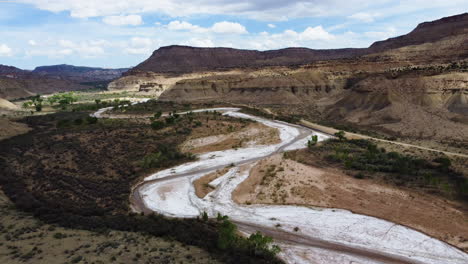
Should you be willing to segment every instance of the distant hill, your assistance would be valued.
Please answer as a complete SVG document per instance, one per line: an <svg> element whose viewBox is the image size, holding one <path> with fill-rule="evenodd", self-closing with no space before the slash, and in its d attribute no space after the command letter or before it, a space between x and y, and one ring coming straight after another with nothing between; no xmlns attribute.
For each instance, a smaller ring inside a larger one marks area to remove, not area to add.
<svg viewBox="0 0 468 264"><path fill-rule="evenodd" d="M63 80L40 75L35 73L17 68L12 66L0 65L0 98L11 99L26 97L38 94L44 94L62 91L67 91L88 89L91 87L68 81L70 80Z"/></svg>
<svg viewBox="0 0 468 264"><path fill-rule="evenodd" d="M32 71L23 70L15 67L0 64L0 98L11 99L26 97L38 94L44 94L65 91L81 90L91 88L97 83L105 83L106 86L109 81L119 78L127 69L110 69L64 65L42 66L37 68Z"/></svg>
<svg viewBox="0 0 468 264"><path fill-rule="evenodd" d="M93 67L75 66L71 65L61 64L62 65L41 66L34 69L33 73L41 76L45 76L53 78L72 81L78 83L90 82L109 81L118 78L125 72L129 69L128 68L112 69L101 68Z"/></svg>
<svg viewBox="0 0 468 264"><path fill-rule="evenodd" d="M452 16L429 22L425 22L420 24L411 32L405 35L373 43L368 49L372 52L379 52L391 49L414 45L419 45L425 43L435 42L447 37L452 37L456 35L468 34L468 13Z"/></svg>

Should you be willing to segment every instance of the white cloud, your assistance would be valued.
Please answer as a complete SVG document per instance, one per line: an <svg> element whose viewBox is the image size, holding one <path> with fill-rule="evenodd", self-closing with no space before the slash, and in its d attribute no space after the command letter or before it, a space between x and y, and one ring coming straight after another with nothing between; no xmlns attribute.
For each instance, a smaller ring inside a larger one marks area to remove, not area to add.
<svg viewBox="0 0 468 264"><path fill-rule="evenodd" d="M6 56L8 57L13 55L13 51L8 45L4 44L0 44L0 56Z"/></svg>
<svg viewBox="0 0 468 264"><path fill-rule="evenodd" d="M188 41L182 44L184 44L185 45L199 47L213 47L215 46L212 40L209 39L193 38Z"/></svg>
<svg viewBox="0 0 468 264"><path fill-rule="evenodd" d="M224 22L219 22L214 24L211 28L212 31L216 33L229 34L243 34L248 33L245 27L242 25L238 23L229 22L227 21L222 21Z"/></svg>
<svg viewBox="0 0 468 264"><path fill-rule="evenodd" d="M99 56L104 54L105 52L102 46L103 46L107 43L104 41L85 41L76 43L72 41L68 40L63 40L63 39L58 41L58 45L63 48L59 54L60 55L68 55L74 53L84 57L94 57Z"/></svg>
<svg viewBox="0 0 468 264"><path fill-rule="evenodd" d="M28 43L30 46L36 46L37 44L38 43L34 40L29 40Z"/></svg>
<svg viewBox="0 0 468 264"><path fill-rule="evenodd" d="M360 13L356 13L348 17L349 18L357 20L368 23L373 22L374 22L375 18L379 17L381 15L378 13L374 13L358 12Z"/></svg>
<svg viewBox="0 0 468 264"><path fill-rule="evenodd" d="M66 56L72 55L74 53L72 49L62 49L55 47L47 47L49 48L44 48L28 50L24 53L27 57L36 56L46 56L52 58L62 58Z"/></svg>
<svg viewBox="0 0 468 264"><path fill-rule="evenodd" d="M335 37L333 35L324 30L322 26L317 26L315 27L308 27L302 32L297 32L293 30L286 30L282 33L278 34L274 34L271 36L278 39L281 38L286 38L290 40L291 41L306 41L319 40L326 41L331 40Z"/></svg>
<svg viewBox="0 0 468 264"><path fill-rule="evenodd" d="M116 26L131 25L135 26L143 24L142 16L138 15L128 15L126 16L108 16L103 18L103 22L110 25Z"/></svg>
<svg viewBox="0 0 468 264"><path fill-rule="evenodd" d="M300 39L303 40L329 40L333 39L333 36L325 30L321 27L323 26L318 26L316 27L308 27L303 31L305 32L300 33Z"/></svg>
<svg viewBox="0 0 468 264"><path fill-rule="evenodd" d="M268 27L271 28L276 28L276 25L269 23L271 24L267 24Z"/></svg>
<svg viewBox="0 0 468 264"><path fill-rule="evenodd" d="M177 31L189 31L195 33L206 33L231 34L244 34L248 32L244 26L238 23L225 21L214 23L211 27L207 28L192 24L188 22L175 20L176 21L172 21L166 25L167 29Z"/></svg>
<svg viewBox="0 0 468 264"><path fill-rule="evenodd" d="M184 21L180 21L176 20L175 21L171 21L167 26L168 29L171 30L184 30L196 32L197 31L203 31L205 30L201 27Z"/></svg>
<svg viewBox="0 0 468 264"><path fill-rule="evenodd" d="M86 18L91 17L112 16L128 14L156 13L171 17L188 17L194 15L218 15L241 16L264 21L282 21L296 18L315 17L334 17L341 16L346 17L352 14L363 12L381 12L388 16L393 16L397 14L407 14L423 10L452 9L451 14L466 12L468 5L467 0L430 0L397 1L383 0L349 0L345 1L335 0L322 1L318 0L272 0L268 1L262 0L165 0L158 1L148 0L131 1L127 0L49 0L15 0L18 2L29 3L41 9L56 12L70 12L71 17Z"/></svg>
<svg viewBox="0 0 468 264"><path fill-rule="evenodd" d="M381 31L373 31L365 32L364 35L365 36L369 38L377 41L378 40L383 40L387 39L391 37L395 37L398 34L396 28L392 27L389 27L385 29L387 30Z"/></svg>
<svg viewBox="0 0 468 264"><path fill-rule="evenodd" d="M139 55L148 55L152 53L159 45L159 41L148 38L138 37L133 37L128 44L124 49L124 52L128 54Z"/></svg>

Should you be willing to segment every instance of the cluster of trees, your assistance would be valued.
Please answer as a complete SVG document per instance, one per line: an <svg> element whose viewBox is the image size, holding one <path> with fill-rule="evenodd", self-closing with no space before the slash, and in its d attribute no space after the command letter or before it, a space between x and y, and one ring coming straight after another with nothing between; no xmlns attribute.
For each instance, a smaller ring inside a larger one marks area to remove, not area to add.
<svg viewBox="0 0 468 264"><path fill-rule="evenodd" d="M69 127L74 125L79 126L83 124L94 124L98 123L98 118L90 116L85 117L87 118L78 118L71 120L73 119L62 119L57 121L56 123L56 127L59 128Z"/></svg>
<svg viewBox="0 0 468 264"><path fill-rule="evenodd" d="M179 152L176 148L171 148L165 145L161 144L157 146L158 151L145 156L142 162L142 168L160 168L164 166L168 161L184 159L189 160L194 160L195 156L190 153L183 153Z"/></svg>
<svg viewBox="0 0 468 264"><path fill-rule="evenodd" d="M78 100L78 98L75 94L74 92L68 92L64 93L58 93L48 97L44 97L40 95L33 96L30 101L23 103L23 107L26 108L33 106L34 106L36 111L38 112L42 111L43 102L45 101L50 105L52 106L57 105L63 109L66 109L66 106L72 104Z"/></svg>
<svg viewBox="0 0 468 264"><path fill-rule="evenodd" d="M253 233L247 238L238 235L237 226L229 220L229 216L222 216L219 212L216 220L219 224L218 238L217 242L218 248L223 250L230 249L240 249L243 251L248 251L250 254L255 255L269 256L272 257L276 256L281 250L277 245L271 245L273 240L270 236L265 236L259 232ZM207 216L205 212L203 215L203 220L207 222Z"/></svg>
<svg viewBox="0 0 468 264"><path fill-rule="evenodd" d="M31 98L31 100L24 103L23 102L23 107L26 108L33 106L34 106L35 109L37 113L38 112L42 111L42 104L44 100L41 96L42 95L36 95Z"/></svg>
<svg viewBox="0 0 468 264"><path fill-rule="evenodd" d="M194 121L194 113L192 112L183 115L179 115L175 110L171 112L170 112L168 116L166 116L161 120L162 115L162 111L157 111L151 119L151 128L158 130L175 124L179 121L183 119L188 120L189 125L190 124ZM201 125L201 121L196 121L194 127ZM180 118L183 116L185 118Z"/></svg>

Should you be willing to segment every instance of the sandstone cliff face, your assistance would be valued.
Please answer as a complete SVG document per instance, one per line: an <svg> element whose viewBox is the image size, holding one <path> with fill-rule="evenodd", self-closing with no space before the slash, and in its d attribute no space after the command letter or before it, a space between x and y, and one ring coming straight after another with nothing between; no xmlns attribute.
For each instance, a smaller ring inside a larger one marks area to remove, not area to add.
<svg viewBox="0 0 468 264"><path fill-rule="evenodd" d="M219 72L195 73L176 75L161 74L157 73L147 72L139 72L132 75L128 75L118 79L112 82L108 85L108 90L113 91L129 91L145 93L157 97L169 88L173 88L176 83L182 80L186 80L202 78L209 76L227 75L234 74L238 74L238 71L227 71L225 72Z"/></svg>
<svg viewBox="0 0 468 264"><path fill-rule="evenodd" d="M228 48L201 48L182 46L170 46L163 47L155 51L152 56L131 70L128 74L132 74L136 71L166 73L184 73L223 70L237 68L275 66L288 66L301 65L321 60L348 58L359 56L367 53L365 49L347 49L325 50L315 50L304 48L290 48L278 50L267 51L243 50Z"/></svg>
<svg viewBox="0 0 468 264"><path fill-rule="evenodd" d="M334 76L319 72L299 70L293 71L286 69L276 69L268 71L268 70L249 72L245 72L241 74L229 75L221 75L196 79L188 79L179 81L169 90L161 95L160 100L181 101L188 100L192 101L197 100L201 100L205 101L209 100L226 101L238 103L273 104L297 104L304 103L305 100L314 100L332 94L345 86L346 82L345 76Z"/></svg>
<svg viewBox="0 0 468 264"><path fill-rule="evenodd" d="M405 35L383 41L376 42L369 47L372 53L385 51L386 50L399 48L407 46L418 45L437 41L447 37L451 37L462 34L468 34L468 13L458 15L444 18L435 21L422 23L417 26L413 31Z"/></svg>

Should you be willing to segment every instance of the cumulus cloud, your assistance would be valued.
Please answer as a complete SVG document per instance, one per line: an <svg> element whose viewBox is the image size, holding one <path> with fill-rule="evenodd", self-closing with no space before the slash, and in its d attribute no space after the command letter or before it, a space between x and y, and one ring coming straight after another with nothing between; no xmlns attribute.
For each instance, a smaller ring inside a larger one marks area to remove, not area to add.
<svg viewBox="0 0 468 264"><path fill-rule="evenodd" d="M0 56L6 56L8 57L13 55L13 51L8 45L4 44L0 44Z"/></svg>
<svg viewBox="0 0 468 264"><path fill-rule="evenodd" d="M196 25L194 25L188 22L175 20L176 21L171 21L167 26L168 29L171 30L184 30L196 32L197 31L207 31L201 27Z"/></svg>
<svg viewBox="0 0 468 264"><path fill-rule="evenodd" d="M38 43L34 40L29 40L28 43L30 46L36 46L37 44Z"/></svg>
<svg viewBox="0 0 468 264"><path fill-rule="evenodd" d="M227 21L222 21L224 22L219 22L214 24L211 29L212 31L216 33L231 34L243 34L247 33L247 32L246 28L242 25L238 23L229 22Z"/></svg>
<svg viewBox="0 0 468 264"><path fill-rule="evenodd" d="M110 16L104 17L102 21L107 24L110 25L117 26L130 25L135 26L143 24L142 16L138 15L128 15L126 16Z"/></svg>
<svg viewBox="0 0 468 264"><path fill-rule="evenodd" d="M318 26L314 27L308 27L302 32L297 32L293 30L287 30L282 33L277 35L272 35L277 37L282 36L299 41L321 40L330 40L334 38L332 34L331 34L325 30L324 30L322 26Z"/></svg>
<svg viewBox="0 0 468 264"><path fill-rule="evenodd" d="M276 25L269 23L271 24L267 24L268 27L271 28L276 28Z"/></svg>

